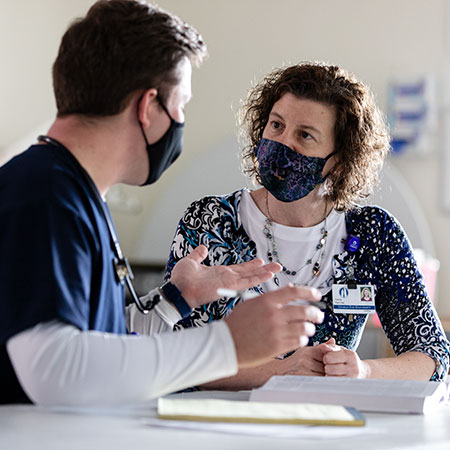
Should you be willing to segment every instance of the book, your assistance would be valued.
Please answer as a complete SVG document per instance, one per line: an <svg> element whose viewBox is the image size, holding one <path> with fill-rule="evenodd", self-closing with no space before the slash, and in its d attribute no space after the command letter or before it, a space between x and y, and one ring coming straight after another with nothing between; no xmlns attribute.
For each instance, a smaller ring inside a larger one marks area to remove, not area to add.
<svg viewBox="0 0 450 450"><path fill-rule="evenodd" d="M274 376L264 385L260 388L252 390L249 400L257 402L305 402L335 404L356 408L364 412L378 412L424 414L429 411L448 404L449 398L449 388L447 383L426 381L404 380L361 379L338 377L289 376Z"/></svg>
<svg viewBox="0 0 450 450"><path fill-rule="evenodd" d="M361 413L353 408L348 408L338 405L330 405L283 403L269 403L212 399L181 399L159 398L158 403L158 418L169 420L181 420L215 422L225 422L281 424L323 425L332 426L365 426L365 418Z"/></svg>

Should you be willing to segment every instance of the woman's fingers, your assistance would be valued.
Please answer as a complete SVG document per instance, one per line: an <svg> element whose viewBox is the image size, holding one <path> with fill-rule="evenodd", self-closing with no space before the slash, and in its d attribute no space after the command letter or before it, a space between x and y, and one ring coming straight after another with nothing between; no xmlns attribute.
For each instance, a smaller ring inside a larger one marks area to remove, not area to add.
<svg viewBox="0 0 450 450"><path fill-rule="evenodd" d="M228 268L236 271L239 273L243 272L248 273L252 274L251 270L258 270L259 268L263 268L270 272L276 273L281 271L282 267L280 264L273 262L265 264L261 258L257 258L250 261L238 264L227 266Z"/></svg>
<svg viewBox="0 0 450 450"><path fill-rule="evenodd" d="M347 376L351 376L348 372L348 366L345 364L339 364L329 365L325 364L324 367L326 377L327 376L333 376L337 377L342 376L340 377Z"/></svg>
<svg viewBox="0 0 450 450"><path fill-rule="evenodd" d="M208 253L207 248L203 245L199 245L199 246L193 249L190 254L185 257L199 264L205 259Z"/></svg>
<svg viewBox="0 0 450 450"><path fill-rule="evenodd" d="M272 277L274 273L280 272L282 268L278 263L274 263L264 264L263 260L259 259L255 259L241 264L223 267L223 272L224 282L233 282L241 284L246 287L253 287L261 282L266 281Z"/></svg>

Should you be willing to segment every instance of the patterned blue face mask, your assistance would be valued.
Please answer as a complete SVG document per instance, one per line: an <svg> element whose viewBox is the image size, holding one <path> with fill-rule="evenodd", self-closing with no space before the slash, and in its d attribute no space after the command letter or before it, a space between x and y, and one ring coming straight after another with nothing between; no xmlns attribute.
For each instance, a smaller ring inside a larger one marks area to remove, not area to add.
<svg viewBox="0 0 450 450"><path fill-rule="evenodd" d="M306 156L296 152L284 144L268 139L262 138L259 144L255 147L254 152L259 164L259 171L262 184L274 197L283 202L290 202L298 200L306 196L318 185L325 181L326 176L322 176L323 169L328 159L337 152L332 152L326 158Z"/></svg>

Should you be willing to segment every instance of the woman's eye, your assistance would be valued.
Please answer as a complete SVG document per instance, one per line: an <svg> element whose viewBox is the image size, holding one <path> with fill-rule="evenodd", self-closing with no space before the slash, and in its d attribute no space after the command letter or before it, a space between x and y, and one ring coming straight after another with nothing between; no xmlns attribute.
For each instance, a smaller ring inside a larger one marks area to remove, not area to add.
<svg viewBox="0 0 450 450"><path fill-rule="evenodd" d="M308 132L304 131L300 133L300 134L302 138L307 140L312 139L312 137Z"/></svg>
<svg viewBox="0 0 450 450"><path fill-rule="evenodd" d="M271 123L271 127L276 130L281 128L281 126L282 126L280 122L276 121L272 121Z"/></svg>

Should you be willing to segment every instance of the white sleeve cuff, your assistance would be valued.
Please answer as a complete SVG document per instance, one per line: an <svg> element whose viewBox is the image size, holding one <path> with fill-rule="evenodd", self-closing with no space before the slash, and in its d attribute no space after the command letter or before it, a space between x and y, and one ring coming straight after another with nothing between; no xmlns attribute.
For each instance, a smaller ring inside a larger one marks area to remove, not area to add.
<svg viewBox="0 0 450 450"><path fill-rule="evenodd" d="M178 311L168 302L161 296L161 300L148 314L142 314L134 304L128 306L126 312L127 328L129 332L135 332L141 334L151 335L157 333L171 331L176 323L182 318ZM160 292L155 288L146 295L141 298L141 299L144 304Z"/></svg>

